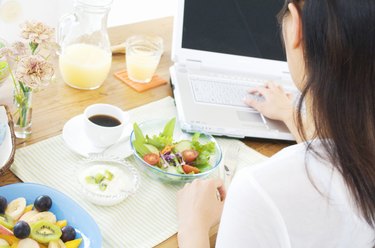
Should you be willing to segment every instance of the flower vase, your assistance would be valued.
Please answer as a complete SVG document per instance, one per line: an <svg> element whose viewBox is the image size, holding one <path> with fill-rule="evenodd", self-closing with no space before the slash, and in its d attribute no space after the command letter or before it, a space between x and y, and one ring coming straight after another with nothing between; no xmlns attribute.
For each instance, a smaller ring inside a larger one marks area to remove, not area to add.
<svg viewBox="0 0 375 248"><path fill-rule="evenodd" d="M15 110L13 118L14 122L14 128L15 134L17 138L25 139L31 135L32 115L32 91L25 91L27 92L23 92L22 97L16 94L14 96L14 101L16 109Z"/></svg>

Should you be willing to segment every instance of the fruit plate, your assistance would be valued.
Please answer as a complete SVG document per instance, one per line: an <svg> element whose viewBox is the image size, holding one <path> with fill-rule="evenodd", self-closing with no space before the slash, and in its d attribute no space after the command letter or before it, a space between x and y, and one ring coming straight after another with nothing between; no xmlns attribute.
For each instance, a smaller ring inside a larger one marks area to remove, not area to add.
<svg viewBox="0 0 375 248"><path fill-rule="evenodd" d="M47 195L51 197L53 203L50 211L53 212L58 220L66 219L69 225L75 228L77 234L77 238L82 238L82 242L79 248L102 248L102 240L99 228L91 216L75 202L70 198L64 194L54 189L43 185L31 183L17 183L0 187L0 195L4 196L9 202L19 197L25 197L27 204L32 204L36 198L41 195Z"/></svg>
<svg viewBox="0 0 375 248"><path fill-rule="evenodd" d="M0 175L2 175L7 170L8 170L13 161L15 153L16 144L15 143L16 140L13 129L13 123L11 115L6 105L0 105Z"/></svg>

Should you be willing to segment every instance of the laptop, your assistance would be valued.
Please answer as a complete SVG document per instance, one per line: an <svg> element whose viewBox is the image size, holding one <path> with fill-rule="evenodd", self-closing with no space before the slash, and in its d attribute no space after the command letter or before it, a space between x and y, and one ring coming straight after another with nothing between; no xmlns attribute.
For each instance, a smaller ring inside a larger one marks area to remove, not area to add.
<svg viewBox="0 0 375 248"><path fill-rule="evenodd" d="M253 87L262 86L268 81L274 81L283 86L285 90L297 96L298 92L292 81L286 61L279 28L276 17L284 2L283 0L178 0L177 11L174 21L174 28L172 48L172 60L174 64L170 69L171 79L178 115L178 119L182 129L188 132L201 132L219 136L224 136L240 138L250 137L285 140L295 140L283 122L271 120L266 118L254 109L244 104L244 97L255 97L261 102L262 97L249 94L247 90Z"/></svg>

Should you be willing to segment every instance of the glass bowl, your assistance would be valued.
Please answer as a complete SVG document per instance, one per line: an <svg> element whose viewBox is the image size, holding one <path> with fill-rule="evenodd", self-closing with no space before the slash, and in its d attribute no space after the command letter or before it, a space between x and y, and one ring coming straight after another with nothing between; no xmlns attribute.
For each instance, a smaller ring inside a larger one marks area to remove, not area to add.
<svg viewBox="0 0 375 248"><path fill-rule="evenodd" d="M133 140L135 139L134 130L133 130L130 137L130 143L131 149L133 153L135 161L139 168L145 172L151 177L167 183L177 183L175 184L190 182L198 178L204 178L208 176L216 170L220 164L222 160L222 151L219 145L213 136L201 133L199 140L200 143L204 144L210 142L215 142L215 152L210 156L210 160L211 168L207 170L201 172L197 174L183 174L173 173L163 170L156 166L153 166L144 161L142 157L135 151L133 144ZM165 125L169 120L152 120L141 123L139 126L145 136L147 135L149 136L156 135L160 134L163 130ZM181 140L191 140L193 135L189 133L182 131L177 122L176 123L173 136L173 141L177 142Z"/></svg>
<svg viewBox="0 0 375 248"><path fill-rule="evenodd" d="M119 203L135 193L139 187L140 179L138 171L131 165L123 160L117 158L105 157L99 154L84 160L83 164L77 173L78 180L80 187L80 189L86 199L94 204L102 206L111 206ZM105 177L103 179L99 180L101 177ZM98 181L94 182L96 177Z"/></svg>

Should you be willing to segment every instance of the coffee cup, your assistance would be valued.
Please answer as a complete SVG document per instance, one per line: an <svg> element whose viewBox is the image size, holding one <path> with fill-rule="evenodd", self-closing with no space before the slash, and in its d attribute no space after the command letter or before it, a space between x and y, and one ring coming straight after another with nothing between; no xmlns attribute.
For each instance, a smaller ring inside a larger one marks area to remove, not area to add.
<svg viewBox="0 0 375 248"><path fill-rule="evenodd" d="M95 104L87 107L84 112L84 126L85 132L88 138L94 146L99 147L107 147L117 142L120 138L123 132L125 127L129 122L129 117L128 113L115 106L108 104Z"/></svg>

